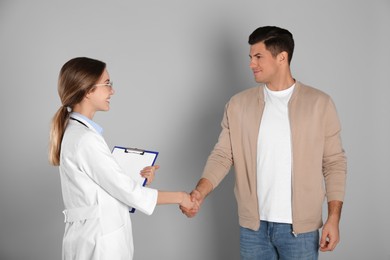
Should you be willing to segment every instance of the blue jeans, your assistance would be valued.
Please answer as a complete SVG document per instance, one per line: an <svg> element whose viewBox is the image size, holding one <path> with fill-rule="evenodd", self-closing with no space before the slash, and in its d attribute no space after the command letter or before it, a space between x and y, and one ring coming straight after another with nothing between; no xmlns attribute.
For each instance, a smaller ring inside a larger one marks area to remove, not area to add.
<svg viewBox="0 0 390 260"><path fill-rule="evenodd" d="M318 260L319 238L319 232L318 230L311 232L299 234L295 236L292 232L292 224L277 223L264 221L260 221L260 230L256 231L246 228L240 227L240 254L242 260L255 260L259 259L264 260Z"/></svg>

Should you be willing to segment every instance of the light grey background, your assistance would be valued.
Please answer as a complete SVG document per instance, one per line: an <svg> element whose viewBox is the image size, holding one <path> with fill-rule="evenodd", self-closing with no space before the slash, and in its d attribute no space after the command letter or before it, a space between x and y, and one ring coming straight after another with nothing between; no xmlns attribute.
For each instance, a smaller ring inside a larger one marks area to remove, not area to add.
<svg viewBox="0 0 390 260"><path fill-rule="evenodd" d="M56 87L59 68L69 59L78 56L88 56L106 61L116 90L109 113L97 113L96 121L105 127L105 137L109 146L120 145L159 150L158 163L161 167L152 186L164 190L191 190L199 178L208 155L217 140L224 106L230 96L255 84L249 66L247 36L260 25L275 25L287 28L294 34L296 46L292 64L294 78L328 92L335 101L343 127L342 137L349 161L348 187L341 225L341 242L335 252L320 255L320 259L390 259L389 219L390 177L389 171L390 139L389 65L390 55L390 1L215 1L32 1L0 0L0 78L1 82L0 107L1 114L0 157L0 260L26 259L31 260L60 259L64 226L62 213L63 207L57 168L49 165L47 159L48 136L51 117L60 105ZM239 259L239 240L237 211L233 191L234 175L230 174L206 201L200 214L195 219L188 219L182 215L177 206L158 206L151 217L138 212L132 216L135 242L135 259L187 259L192 260Z"/></svg>

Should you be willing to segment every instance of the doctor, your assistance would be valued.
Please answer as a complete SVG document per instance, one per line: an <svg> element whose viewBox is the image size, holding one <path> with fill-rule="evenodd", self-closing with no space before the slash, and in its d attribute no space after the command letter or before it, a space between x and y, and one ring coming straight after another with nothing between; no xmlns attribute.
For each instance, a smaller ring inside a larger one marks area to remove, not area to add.
<svg viewBox="0 0 390 260"><path fill-rule="evenodd" d="M102 128L92 120L96 111L108 111L110 107L110 98L114 93L105 62L83 57L78 57L70 60L64 64L59 74L58 91L62 104L53 119L50 133L49 160L52 165L59 166L63 199L65 207L65 231L63 239L62 259L97 259L102 260L106 259L127 260L132 259L134 250L133 245L132 228L129 213L129 206L135 207L142 212L149 215L153 213L156 204L178 204L187 208L194 206L188 194L184 192L165 192L138 185L129 176L125 175L112 156L110 150L102 136ZM159 166L145 168L140 174L148 179L147 185L153 180L155 171Z"/></svg>

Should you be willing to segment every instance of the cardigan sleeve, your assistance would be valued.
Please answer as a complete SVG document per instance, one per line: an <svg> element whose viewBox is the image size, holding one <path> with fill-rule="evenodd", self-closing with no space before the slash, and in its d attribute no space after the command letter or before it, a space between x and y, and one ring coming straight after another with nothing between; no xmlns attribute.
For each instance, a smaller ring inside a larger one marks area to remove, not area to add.
<svg viewBox="0 0 390 260"><path fill-rule="evenodd" d="M229 120L228 116L229 102L225 107L224 115L221 124L222 129L217 142L214 148L209 156L204 169L202 177L208 179L212 184L215 189L219 184L228 173L230 169L233 164L233 159L231 141L230 137Z"/></svg>
<svg viewBox="0 0 390 260"><path fill-rule="evenodd" d="M344 200L346 180L347 166L347 162L345 152L342 146L341 138L340 134L341 130L341 126L339 120L335 106L332 100L329 97L329 100L325 116L325 139L323 157L323 173L325 182L327 201L337 200L342 201Z"/></svg>

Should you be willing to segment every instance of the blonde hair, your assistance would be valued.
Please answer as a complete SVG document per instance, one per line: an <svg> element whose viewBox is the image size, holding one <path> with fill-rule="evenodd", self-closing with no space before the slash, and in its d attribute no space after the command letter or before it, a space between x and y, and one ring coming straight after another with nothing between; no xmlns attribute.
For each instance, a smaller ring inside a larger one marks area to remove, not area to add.
<svg viewBox="0 0 390 260"><path fill-rule="evenodd" d="M72 109L77 104L81 102L86 94L94 89L96 82L98 82L106 67L105 63L101 61L85 57L79 57L70 60L64 64L59 73L58 86L58 92L62 105L57 111L52 119L49 140L49 162L53 165L58 166L60 162L61 143L69 118L69 113L68 108Z"/></svg>

